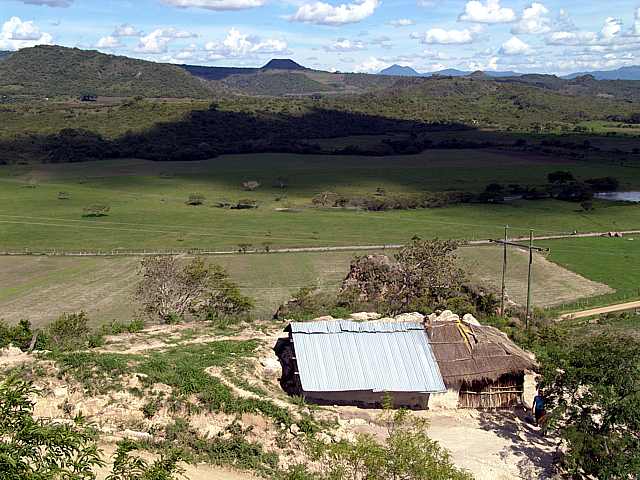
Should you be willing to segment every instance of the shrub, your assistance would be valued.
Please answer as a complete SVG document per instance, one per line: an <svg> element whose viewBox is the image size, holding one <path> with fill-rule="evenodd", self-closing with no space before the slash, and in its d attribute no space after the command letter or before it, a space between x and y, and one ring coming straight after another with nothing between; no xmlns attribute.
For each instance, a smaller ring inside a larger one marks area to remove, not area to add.
<svg viewBox="0 0 640 480"><path fill-rule="evenodd" d="M11 326L0 320L0 349L11 345L25 351L29 348L35 332L32 329L30 322L26 320L21 320L17 325ZM44 347L44 335L38 335L37 342L33 347L39 349Z"/></svg>
<svg viewBox="0 0 640 480"><path fill-rule="evenodd" d="M602 192L610 192L617 191L619 187L619 182L615 177L607 176L609 177L587 179L585 182L594 190Z"/></svg>
<svg viewBox="0 0 640 480"><path fill-rule="evenodd" d="M98 334L92 333L88 325L88 318L85 312L64 314L49 325L46 331L47 341L47 348L52 350L67 351L102 345L102 337Z"/></svg>
<svg viewBox="0 0 640 480"><path fill-rule="evenodd" d="M70 423L55 423L44 419L38 420L33 418L34 403L31 399L35 392L31 384L14 378L10 378L0 383L0 457L0 477L4 479L24 479L28 480L45 479L72 478L78 480L89 480L95 478L92 469L103 465L96 443L94 432L87 427L82 417L78 416Z"/></svg>
<svg viewBox="0 0 640 480"><path fill-rule="evenodd" d="M187 205L196 206L202 205L204 203L205 199L204 195L203 195L199 193L193 193L191 194L190 194L186 202Z"/></svg>
<svg viewBox="0 0 640 480"><path fill-rule="evenodd" d="M316 477L320 480L381 480L392 479L415 480L470 480L474 477L465 471L459 469L453 464L449 453L427 435L427 425L425 420L409 417L405 410L391 412L387 410L381 419L387 425L388 435L384 443L380 443L371 435L361 434L353 441L342 440L328 445L320 442L310 445L310 452L313 458L321 463L324 468ZM308 478L308 474L303 470L298 470L298 478Z"/></svg>
<svg viewBox="0 0 640 480"><path fill-rule="evenodd" d="M110 211L110 206L105 204L94 204L83 209L83 217L100 217L107 216Z"/></svg>

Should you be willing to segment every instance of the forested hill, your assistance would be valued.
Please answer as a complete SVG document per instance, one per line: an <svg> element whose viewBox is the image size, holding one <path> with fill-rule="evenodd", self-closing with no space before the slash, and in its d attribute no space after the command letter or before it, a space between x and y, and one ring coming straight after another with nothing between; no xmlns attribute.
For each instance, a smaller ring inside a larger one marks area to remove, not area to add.
<svg viewBox="0 0 640 480"><path fill-rule="evenodd" d="M75 96L90 94L105 96L127 97L132 96L178 98L205 98L212 95L206 83L177 66L133 59L127 57L108 55L97 52L56 46L39 46L20 50L7 57L4 61L0 61L0 95Z"/></svg>

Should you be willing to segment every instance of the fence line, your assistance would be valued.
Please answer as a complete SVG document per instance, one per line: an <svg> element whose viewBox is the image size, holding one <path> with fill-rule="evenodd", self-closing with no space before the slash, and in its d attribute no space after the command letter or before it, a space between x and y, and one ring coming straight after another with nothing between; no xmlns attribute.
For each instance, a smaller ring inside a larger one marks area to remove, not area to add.
<svg viewBox="0 0 640 480"><path fill-rule="evenodd" d="M405 244L378 244L374 245L320 246L314 247L266 248L240 248L232 250L211 250L194 248L188 249L148 250L125 249L87 250L71 251L55 249L45 250L10 250L0 251L0 256L65 256L72 257L105 256L163 256L186 255L221 256L241 254L266 254L289 253L323 252L357 251L399 249ZM575 238L588 238L606 236L611 232L591 232L587 233L580 233L534 236L534 241L570 239ZM490 240L475 240L467 240L462 246L479 246L492 244ZM623 235L629 235L640 234L640 230L628 230L616 232ZM511 237L510 241L528 241L529 237Z"/></svg>

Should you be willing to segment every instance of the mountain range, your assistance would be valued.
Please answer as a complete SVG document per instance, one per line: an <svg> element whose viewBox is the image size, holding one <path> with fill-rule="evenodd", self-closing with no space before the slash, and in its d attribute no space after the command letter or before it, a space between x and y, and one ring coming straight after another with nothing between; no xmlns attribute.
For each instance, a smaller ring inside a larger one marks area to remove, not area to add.
<svg viewBox="0 0 640 480"><path fill-rule="evenodd" d="M559 77L568 80L572 80L584 76L591 76L598 80L640 80L640 66L630 66L608 71L588 71L575 73ZM454 69L446 69L438 71L421 73L410 67L395 64L380 71L378 74L390 76L423 77L440 76L450 76L454 77L476 75L480 72L465 71ZM526 74L510 71L483 71L482 73L488 77L496 78L509 77L519 77Z"/></svg>
<svg viewBox="0 0 640 480"><path fill-rule="evenodd" d="M488 71L480 72L464 71L456 69L447 69L431 72L420 73L411 67L395 64L382 70L378 73L379 75L396 76L421 77L442 76L461 77L481 73L489 77L511 77L520 76L523 74L511 71L497 72L499 71Z"/></svg>
<svg viewBox="0 0 640 480"><path fill-rule="evenodd" d="M524 74L513 72L469 72L453 69L421 74L410 67L394 65L377 74L331 72L309 69L290 59L273 59L260 68L218 67L165 64L106 54L97 51L55 46L38 46L9 53L0 51L0 95L45 97L94 95L109 97L209 98L222 95L237 94L255 96L325 96L335 94L360 94L411 88L424 83L439 84L436 90L443 93L456 85L446 79L466 79L472 83L487 83L486 87L509 89L508 85L517 85L538 90L542 89L563 95L611 98L628 101L640 101L640 82L607 80L614 77L629 80L640 79L640 67L627 67L609 72L585 72L562 78L554 75Z"/></svg>

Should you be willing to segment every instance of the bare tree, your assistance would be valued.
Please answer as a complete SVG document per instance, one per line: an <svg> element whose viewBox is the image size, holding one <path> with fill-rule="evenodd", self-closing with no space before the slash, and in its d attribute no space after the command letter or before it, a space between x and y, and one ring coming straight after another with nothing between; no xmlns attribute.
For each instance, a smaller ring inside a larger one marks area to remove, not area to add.
<svg viewBox="0 0 640 480"><path fill-rule="evenodd" d="M174 256L149 257L142 261L141 268L142 278L136 290L136 296L141 303L145 313L151 317L167 322L183 319L190 315L196 318L214 319L221 316L234 315L246 312L252 308L251 299L242 295L225 270L217 265L210 265L200 258L195 259L182 267Z"/></svg>

